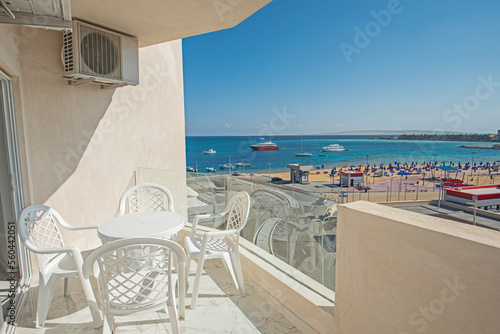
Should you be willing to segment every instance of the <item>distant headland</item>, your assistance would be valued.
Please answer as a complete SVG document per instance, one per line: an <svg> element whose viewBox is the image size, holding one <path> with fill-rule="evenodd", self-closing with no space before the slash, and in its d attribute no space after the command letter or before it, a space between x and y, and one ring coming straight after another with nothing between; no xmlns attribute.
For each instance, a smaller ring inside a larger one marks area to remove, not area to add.
<svg viewBox="0 0 500 334"><path fill-rule="evenodd" d="M440 141L457 141L480 142L500 142L500 129L497 134L489 133L491 134L449 134L451 133L443 134L403 134L396 139L401 140L417 140Z"/></svg>
<svg viewBox="0 0 500 334"><path fill-rule="evenodd" d="M317 135L363 135L380 136L384 136L391 137L406 134L425 134L429 133L438 134L459 134L459 132L442 131L428 130L353 130L351 131L345 131L330 133L323 133Z"/></svg>

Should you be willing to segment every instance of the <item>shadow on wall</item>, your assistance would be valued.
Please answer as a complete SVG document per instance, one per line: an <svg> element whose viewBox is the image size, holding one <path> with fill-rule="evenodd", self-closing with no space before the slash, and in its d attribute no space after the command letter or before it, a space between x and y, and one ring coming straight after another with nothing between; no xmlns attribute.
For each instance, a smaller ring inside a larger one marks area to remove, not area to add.
<svg viewBox="0 0 500 334"><path fill-rule="evenodd" d="M64 70L61 56L63 32L38 29L23 30L27 33L20 37L20 54L23 71L20 76L22 103L23 122L24 139L29 166L30 180L35 202L44 203L75 171L83 155L99 144L104 133L111 131L113 125L110 120L103 119L112 101L116 89L101 89L100 85L90 84L72 86L63 78ZM16 112L20 113L20 108L16 108Z"/></svg>

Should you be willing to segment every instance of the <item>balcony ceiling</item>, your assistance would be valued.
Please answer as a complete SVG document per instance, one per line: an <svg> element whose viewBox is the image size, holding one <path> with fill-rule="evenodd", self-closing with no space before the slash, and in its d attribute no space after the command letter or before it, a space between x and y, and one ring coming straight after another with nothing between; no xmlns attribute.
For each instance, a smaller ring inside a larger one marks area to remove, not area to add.
<svg viewBox="0 0 500 334"><path fill-rule="evenodd" d="M71 0L71 10L73 19L77 19L138 38L141 47L233 27L273 0L151 0L147 1L131 0Z"/></svg>

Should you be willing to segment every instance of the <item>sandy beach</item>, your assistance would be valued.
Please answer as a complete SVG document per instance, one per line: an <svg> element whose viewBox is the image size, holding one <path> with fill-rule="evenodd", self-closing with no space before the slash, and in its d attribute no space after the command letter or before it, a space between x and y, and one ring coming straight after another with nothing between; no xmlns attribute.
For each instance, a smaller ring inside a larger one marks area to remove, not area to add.
<svg viewBox="0 0 500 334"><path fill-rule="evenodd" d="M366 192L352 187L344 188L341 193L338 187L333 187L331 192L322 192L321 195L343 203L361 200L375 202L398 201L429 200L438 199L439 195L439 187L441 183L445 182L446 177L459 180L470 185L481 185L500 184L500 174L486 170L469 171L469 170L457 173L453 172L448 175L444 171L436 170L432 172L425 171L426 175L414 173L409 175L398 175L395 173L391 176L377 176L376 173L365 173L364 179L365 187L368 188ZM338 175L333 177L330 176L331 169L316 169L309 172L309 182L314 183L340 185L340 178ZM270 177L278 177L286 181L290 181L290 172L281 172L279 173L271 173ZM371 166L371 168L380 168L380 166ZM342 170L353 170L349 168L342 168ZM262 176L269 177L269 174L262 174ZM431 179L434 172L435 179Z"/></svg>

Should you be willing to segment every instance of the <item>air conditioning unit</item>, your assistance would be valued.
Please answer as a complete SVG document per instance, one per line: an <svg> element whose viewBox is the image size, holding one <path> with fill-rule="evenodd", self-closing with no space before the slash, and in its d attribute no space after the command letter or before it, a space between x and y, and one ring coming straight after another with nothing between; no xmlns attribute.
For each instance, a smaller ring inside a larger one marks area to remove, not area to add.
<svg viewBox="0 0 500 334"><path fill-rule="evenodd" d="M75 85L85 83L94 83L101 84L103 88L108 87L117 87L127 85L135 85L139 84L138 40L133 38L79 21L74 20L72 31L64 33L63 48L63 61L65 74L64 78L68 80L70 84Z"/></svg>

